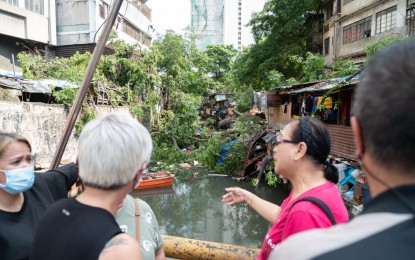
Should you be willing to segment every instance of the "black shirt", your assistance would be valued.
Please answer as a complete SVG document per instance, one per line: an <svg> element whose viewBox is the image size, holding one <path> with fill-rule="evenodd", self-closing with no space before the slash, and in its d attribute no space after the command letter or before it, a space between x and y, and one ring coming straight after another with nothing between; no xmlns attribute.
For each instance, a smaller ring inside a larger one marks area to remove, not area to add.
<svg viewBox="0 0 415 260"><path fill-rule="evenodd" d="M105 245L110 239L118 234L122 233L112 214L104 209L83 204L72 198L73 199L64 199L59 201L49 208L44 217L39 224L35 234L34 242L30 256L30 260L43 260L47 259L72 260L76 259L89 260L97 260Z"/></svg>
<svg viewBox="0 0 415 260"><path fill-rule="evenodd" d="M78 176L77 166L73 163L44 173L35 173L35 180L32 188L24 193L24 201L20 212L8 212L0 210L0 260L17 259L27 259L33 239L35 228L48 207L53 203L59 199L67 197L67 193L75 182Z"/></svg>

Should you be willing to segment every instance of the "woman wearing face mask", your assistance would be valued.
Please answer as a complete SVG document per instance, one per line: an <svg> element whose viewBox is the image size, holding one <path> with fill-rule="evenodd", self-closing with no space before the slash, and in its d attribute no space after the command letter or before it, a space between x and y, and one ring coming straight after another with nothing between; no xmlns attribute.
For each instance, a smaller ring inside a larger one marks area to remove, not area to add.
<svg viewBox="0 0 415 260"><path fill-rule="evenodd" d="M34 173L34 167L32 163L32 155L31 146L27 139L16 134L0 132L0 259L4 260L11 259L27 259L33 239L34 231L40 219L47 208L58 199L67 197L67 193L76 181L78 176L77 166L73 163L44 173Z"/></svg>
<svg viewBox="0 0 415 260"><path fill-rule="evenodd" d="M326 161L330 151L330 140L328 132L323 123L316 119L302 116L299 120L291 121L277 136L274 151L274 171L289 180L293 187L289 195L280 206L264 200L245 190L238 188L226 188L227 193L223 196L222 201L230 205L237 203L245 202L273 225L266 235L258 259L266 259L273 248L290 235L313 228L327 228L336 223L345 223L348 219L348 214L339 192L335 185L338 181L338 175L337 168ZM321 202L326 205L327 209L317 204ZM315 203L315 199L320 200Z"/></svg>

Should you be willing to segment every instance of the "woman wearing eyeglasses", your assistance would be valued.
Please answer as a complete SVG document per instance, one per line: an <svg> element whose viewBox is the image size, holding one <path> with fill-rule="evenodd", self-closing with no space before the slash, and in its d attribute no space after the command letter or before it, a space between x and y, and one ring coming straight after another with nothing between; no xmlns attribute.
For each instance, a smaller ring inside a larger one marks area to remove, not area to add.
<svg viewBox="0 0 415 260"><path fill-rule="evenodd" d="M339 192L335 184L338 182L338 169L327 161L330 150L330 137L325 125L317 119L302 116L300 119L292 121L277 135L274 151L274 171L290 181L292 185L292 189L289 195L280 206L264 200L250 192L239 188L226 188L227 193L221 199L229 205L245 202L273 225L266 235L258 259L266 259L273 248L282 241L291 235L306 230L317 228L327 228L335 224L343 223L348 221L348 214Z"/></svg>

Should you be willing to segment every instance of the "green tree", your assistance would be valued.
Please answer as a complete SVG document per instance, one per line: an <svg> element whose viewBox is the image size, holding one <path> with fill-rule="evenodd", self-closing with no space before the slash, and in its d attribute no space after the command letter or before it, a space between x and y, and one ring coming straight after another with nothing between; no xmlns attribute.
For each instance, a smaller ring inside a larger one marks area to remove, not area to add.
<svg viewBox="0 0 415 260"><path fill-rule="evenodd" d="M256 41L255 45L248 49L236 60L234 71L235 79L239 81L239 85L250 85L256 90L266 90L272 87L271 75L269 74L273 71L281 72L285 79L296 78L302 75L302 71L294 67L290 57L294 55L305 57L307 49L312 49L309 44L316 25L320 24L322 17L319 6L322 0L271 0L266 2L264 8L261 12L254 14L249 24L252 28L253 35Z"/></svg>
<svg viewBox="0 0 415 260"><path fill-rule="evenodd" d="M391 35L391 36L381 39L375 42L373 42L367 45L365 48L366 55L370 58L372 55L381 49L390 45L396 42L408 39L408 37L401 35Z"/></svg>
<svg viewBox="0 0 415 260"><path fill-rule="evenodd" d="M237 50L231 45L209 45L205 52L209 59L209 63L207 69L208 73L212 74L213 79L218 82L224 82L224 77L226 73L230 72L233 63L232 59L236 56Z"/></svg>

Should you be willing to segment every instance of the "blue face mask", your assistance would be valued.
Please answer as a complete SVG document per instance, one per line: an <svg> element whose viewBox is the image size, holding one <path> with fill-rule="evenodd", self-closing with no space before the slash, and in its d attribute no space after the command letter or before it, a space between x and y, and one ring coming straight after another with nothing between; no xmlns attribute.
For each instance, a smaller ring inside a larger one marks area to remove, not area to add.
<svg viewBox="0 0 415 260"><path fill-rule="evenodd" d="M29 190L33 185L35 177L34 172L34 166L29 166L27 167L18 169L8 170L0 170L0 171L5 173L6 179L6 184L1 184L0 182L0 188L13 195Z"/></svg>

